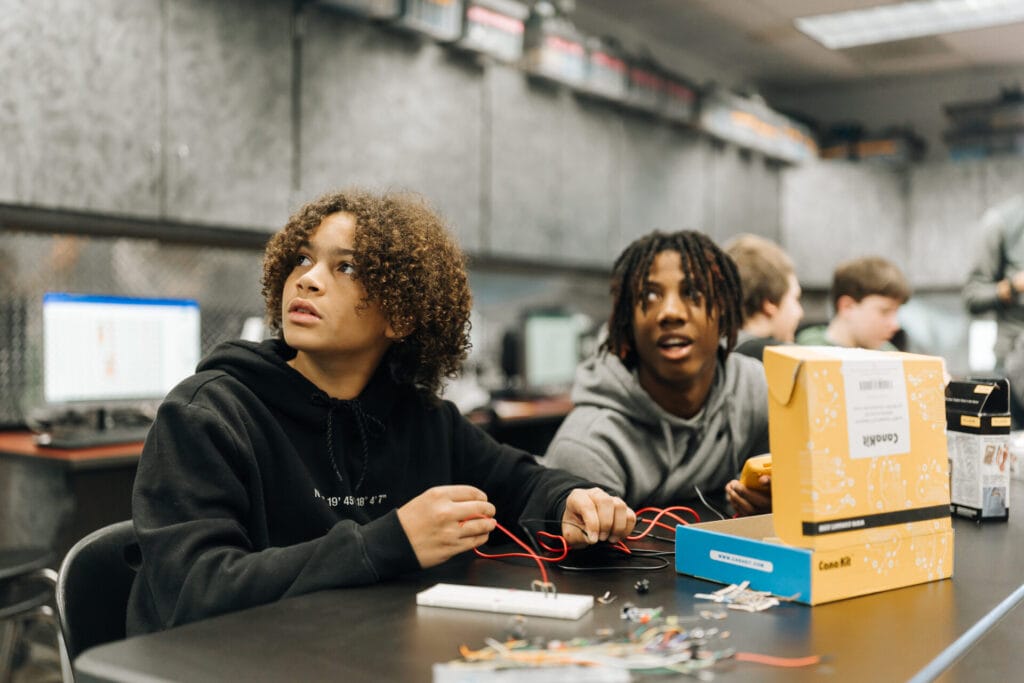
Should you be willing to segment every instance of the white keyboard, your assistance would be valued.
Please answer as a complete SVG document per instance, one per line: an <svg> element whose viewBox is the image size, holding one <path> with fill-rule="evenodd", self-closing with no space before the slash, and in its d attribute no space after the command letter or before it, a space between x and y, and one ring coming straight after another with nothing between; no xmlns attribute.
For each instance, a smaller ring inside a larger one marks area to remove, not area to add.
<svg viewBox="0 0 1024 683"><path fill-rule="evenodd" d="M417 605L526 615L567 619L577 619L593 608L594 599L591 595L557 593L549 594L537 591L440 583L417 594Z"/></svg>

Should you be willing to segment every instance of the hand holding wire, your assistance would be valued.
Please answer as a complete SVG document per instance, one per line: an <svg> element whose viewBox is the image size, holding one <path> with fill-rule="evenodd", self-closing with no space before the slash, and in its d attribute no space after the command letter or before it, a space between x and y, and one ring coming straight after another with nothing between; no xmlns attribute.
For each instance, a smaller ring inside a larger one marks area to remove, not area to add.
<svg viewBox="0 0 1024 683"><path fill-rule="evenodd" d="M487 501L486 493L474 487L465 485L450 485L430 488L398 509L399 520L422 568L432 567L445 561L456 555L484 544L496 526L494 505Z"/></svg>
<svg viewBox="0 0 1024 683"><path fill-rule="evenodd" d="M567 498L562 521L562 535L571 548L579 548L605 541L615 544L628 536L636 522L636 515L619 497L613 496L597 487L588 489L574 489Z"/></svg>

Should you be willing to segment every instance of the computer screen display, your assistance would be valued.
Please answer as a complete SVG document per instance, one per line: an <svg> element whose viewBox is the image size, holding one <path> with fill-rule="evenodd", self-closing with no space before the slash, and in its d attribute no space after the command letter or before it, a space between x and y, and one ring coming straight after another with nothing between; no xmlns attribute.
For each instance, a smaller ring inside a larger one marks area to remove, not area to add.
<svg viewBox="0 0 1024 683"><path fill-rule="evenodd" d="M521 373L524 386L527 390L540 391L566 390L571 386L579 359L580 326L575 317L570 313L540 312L526 314L523 319L522 334L522 364Z"/></svg>
<svg viewBox="0 0 1024 683"><path fill-rule="evenodd" d="M49 404L147 399L161 399L179 382L193 373L199 360L201 343L199 307L197 301L184 299L142 298L61 293L46 293L43 300L43 355L44 399Z"/></svg>

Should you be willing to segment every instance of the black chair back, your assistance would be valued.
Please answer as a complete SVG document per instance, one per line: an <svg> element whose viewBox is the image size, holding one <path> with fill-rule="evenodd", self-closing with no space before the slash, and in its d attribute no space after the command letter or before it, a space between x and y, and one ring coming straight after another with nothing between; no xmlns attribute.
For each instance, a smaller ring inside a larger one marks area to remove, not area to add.
<svg viewBox="0 0 1024 683"><path fill-rule="evenodd" d="M91 533L79 541L69 550L60 567L56 589L56 602L59 620L69 660L73 662L80 653L93 646L126 638L125 624L129 594L138 564L139 552L131 520L127 520L109 525Z"/></svg>

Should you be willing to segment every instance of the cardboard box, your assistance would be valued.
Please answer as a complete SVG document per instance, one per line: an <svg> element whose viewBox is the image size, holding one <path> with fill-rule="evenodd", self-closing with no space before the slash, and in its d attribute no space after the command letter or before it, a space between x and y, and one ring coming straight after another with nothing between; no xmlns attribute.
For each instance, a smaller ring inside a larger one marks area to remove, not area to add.
<svg viewBox="0 0 1024 683"><path fill-rule="evenodd" d="M769 387L769 427L772 458L773 515L731 520L678 528L676 557L678 571L729 584L748 579L753 587L813 604L949 577L953 570L953 533L950 518L942 360L934 357L831 347L778 346L766 349L764 361Z"/></svg>
<svg viewBox="0 0 1024 683"><path fill-rule="evenodd" d="M1010 439L1009 384L1005 378L952 380L946 388L947 437L951 487L951 511L959 516L982 521L993 520L1006 521L1009 514L1010 477L1012 464L1010 460Z"/></svg>
<svg viewBox="0 0 1024 683"><path fill-rule="evenodd" d="M676 567L678 572L713 581L734 585L748 580L752 589L765 591L811 605L847 598L949 577L952 573L953 552L953 533L951 529L915 536L908 545L907 538L897 532L882 534L875 531L871 543L860 539L848 546L817 551L785 544L774 533L773 514L715 521L677 527L676 544Z"/></svg>

